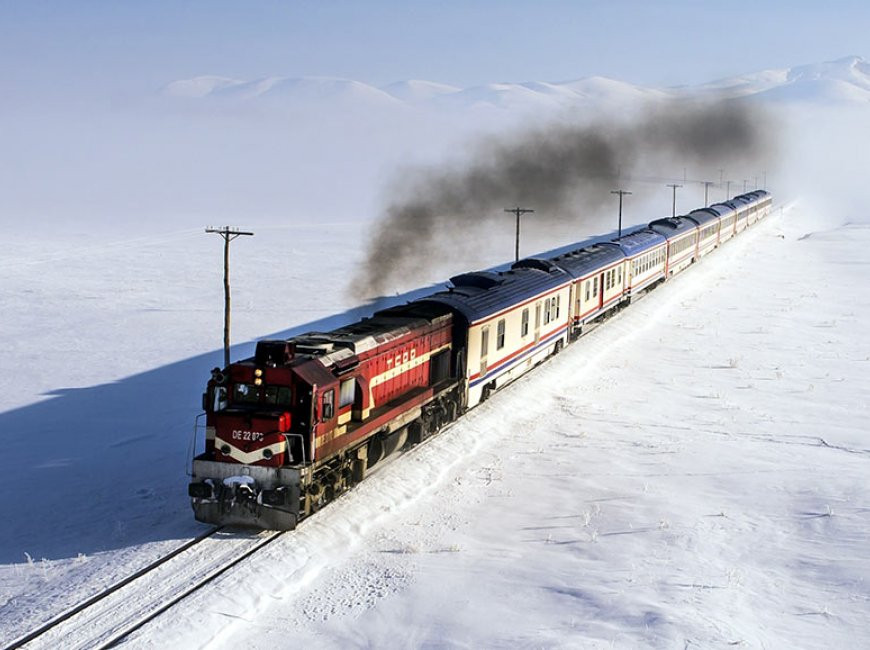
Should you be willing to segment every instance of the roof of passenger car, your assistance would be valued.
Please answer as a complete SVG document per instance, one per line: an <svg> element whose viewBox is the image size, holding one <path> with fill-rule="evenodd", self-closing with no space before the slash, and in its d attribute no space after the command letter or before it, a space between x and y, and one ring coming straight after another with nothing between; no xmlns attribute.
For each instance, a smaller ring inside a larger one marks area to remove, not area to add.
<svg viewBox="0 0 870 650"><path fill-rule="evenodd" d="M751 202L760 202L770 196L769 193L764 190L754 190L734 198L742 198Z"/></svg>
<svg viewBox="0 0 870 650"><path fill-rule="evenodd" d="M716 213L722 218L730 213L735 211L735 208L733 206L726 203L717 203L712 205L704 209L710 210Z"/></svg>
<svg viewBox="0 0 870 650"><path fill-rule="evenodd" d="M533 265L521 265L506 271L499 272L485 271L473 272L455 276L449 280L453 286L447 290L422 298L415 302L434 302L446 305L463 316L470 323L477 322L568 283L571 278L564 270L555 265L546 264L547 260L538 260Z"/></svg>
<svg viewBox="0 0 870 650"><path fill-rule="evenodd" d="M649 224L649 228L659 233L669 240L683 235L692 230L696 229L697 225L694 221L681 216L677 217L666 218L653 221Z"/></svg>
<svg viewBox="0 0 870 650"><path fill-rule="evenodd" d="M605 268L624 259L625 255L619 247L609 245L605 243L601 243L582 248L559 255L551 259L551 262L563 269L574 278L579 278L590 274L599 269Z"/></svg>
<svg viewBox="0 0 870 650"><path fill-rule="evenodd" d="M617 246L628 257L633 257L653 247L664 244L667 240L660 234L647 228L643 228L607 243L611 246Z"/></svg>
<svg viewBox="0 0 870 650"><path fill-rule="evenodd" d="M718 221L720 218L718 214L707 208L695 209L687 215L687 218L696 222L697 224L702 226L714 221Z"/></svg>

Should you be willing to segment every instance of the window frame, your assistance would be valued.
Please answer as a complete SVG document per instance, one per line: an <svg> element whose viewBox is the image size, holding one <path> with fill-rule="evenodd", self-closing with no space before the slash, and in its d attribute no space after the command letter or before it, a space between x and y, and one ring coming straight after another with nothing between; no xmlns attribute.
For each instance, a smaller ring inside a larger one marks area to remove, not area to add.
<svg viewBox="0 0 870 650"><path fill-rule="evenodd" d="M335 389L330 389L321 395L321 418L323 421L327 421L331 419L335 416Z"/></svg>
<svg viewBox="0 0 870 650"><path fill-rule="evenodd" d="M339 386L339 402L338 406L339 410L343 409L354 404L355 396L355 378L352 378L341 380ZM346 389L349 385L349 391ZM349 400L347 394L349 392Z"/></svg>

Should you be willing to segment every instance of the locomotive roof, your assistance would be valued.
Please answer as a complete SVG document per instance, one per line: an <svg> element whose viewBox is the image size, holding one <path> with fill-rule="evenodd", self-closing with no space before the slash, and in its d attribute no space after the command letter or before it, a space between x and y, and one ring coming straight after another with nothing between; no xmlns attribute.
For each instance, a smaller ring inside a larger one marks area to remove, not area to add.
<svg viewBox="0 0 870 650"><path fill-rule="evenodd" d="M661 234L647 228L644 228L609 242L607 245L618 246L627 257L632 257L658 245L665 243L666 239Z"/></svg>
<svg viewBox="0 0 870 650"><path fill-rule="evenodd" d="M563 269L574 278L580 278L594 271L608 266L624 259L625 255L619 247L600 243L563 254L552 258L551 262Z"/></svg>
<svg viewBox="0 0 870 650"><path fill-rule="evenodd" d="M700 226L706 225L711 222L719 220L719 215L708 208L695 209L687 215L687 218L693 220Z"/></svg>
<svg viewBox="0 0 870 650"><path fill-rule="evenodd" d="M554 265L548 270L539 267L538 262L546 263L546 260L538 260L531 265L518 264L516 268L501 272L488 271L467 273L451 278L452 287L446 291L442 291L416 301L422 303L440 303L459 313L471 323L478 321L564 284L571 278L564 270Z"/></svg>
<svg viewBox="0 0 870 650"><path fill-rule="evenodd" d="M650 228L664 236L665 238L670 239L680 236L691 230L695 229L697 225L695 222L683 216L659 219L654 221L649 224Z"/></svg>
<svg viewBox="0 0 870 650"><path fill-rule="evenodd" d="M338 361L343 358L362 353L404 336L430 324L447 313L444 309L438 310L421 306L412 305L400 306L378 312L371 317L329 332L311 332L289 339L298 355L321 356L325 364Z"/></svg>

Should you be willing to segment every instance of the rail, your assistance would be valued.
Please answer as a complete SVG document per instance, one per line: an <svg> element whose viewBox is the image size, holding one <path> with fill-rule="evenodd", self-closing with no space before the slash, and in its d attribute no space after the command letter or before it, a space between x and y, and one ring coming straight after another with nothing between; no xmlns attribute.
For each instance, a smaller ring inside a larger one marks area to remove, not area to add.
<svg viewBox="0 0 870 650"><path fill-rule="evenodd" d="M9 645L2 650L15 650L36 639L57 626L116 592L131 583L154 570L197 544L221 531L224 527L216 527L192 539L160 558L116 583L92 596L68 610L56 616L32 631L14 641Z"/></svg>

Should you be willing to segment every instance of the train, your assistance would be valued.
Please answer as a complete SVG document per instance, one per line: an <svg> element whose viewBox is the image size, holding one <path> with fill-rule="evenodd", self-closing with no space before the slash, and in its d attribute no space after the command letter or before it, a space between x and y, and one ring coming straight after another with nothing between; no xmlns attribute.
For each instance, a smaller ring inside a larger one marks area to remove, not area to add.
<svg viewBox="0 0 870 650"><path fill-rule="evenodd" d="M194 455L188 492L196 520L211 524L287 531L362 480L383 459L423 441L649 291L684 271L771 212L772 195L765 190L754 190L684 215L658 219L616 238L564 247L559 255L526 258L501 271L476 271L453 276L445 289L328 332L311 332L285 339L257 341L254 356L211 371L194 432ZM196 456L199 437L204 429L204 449Z"/></svg>

